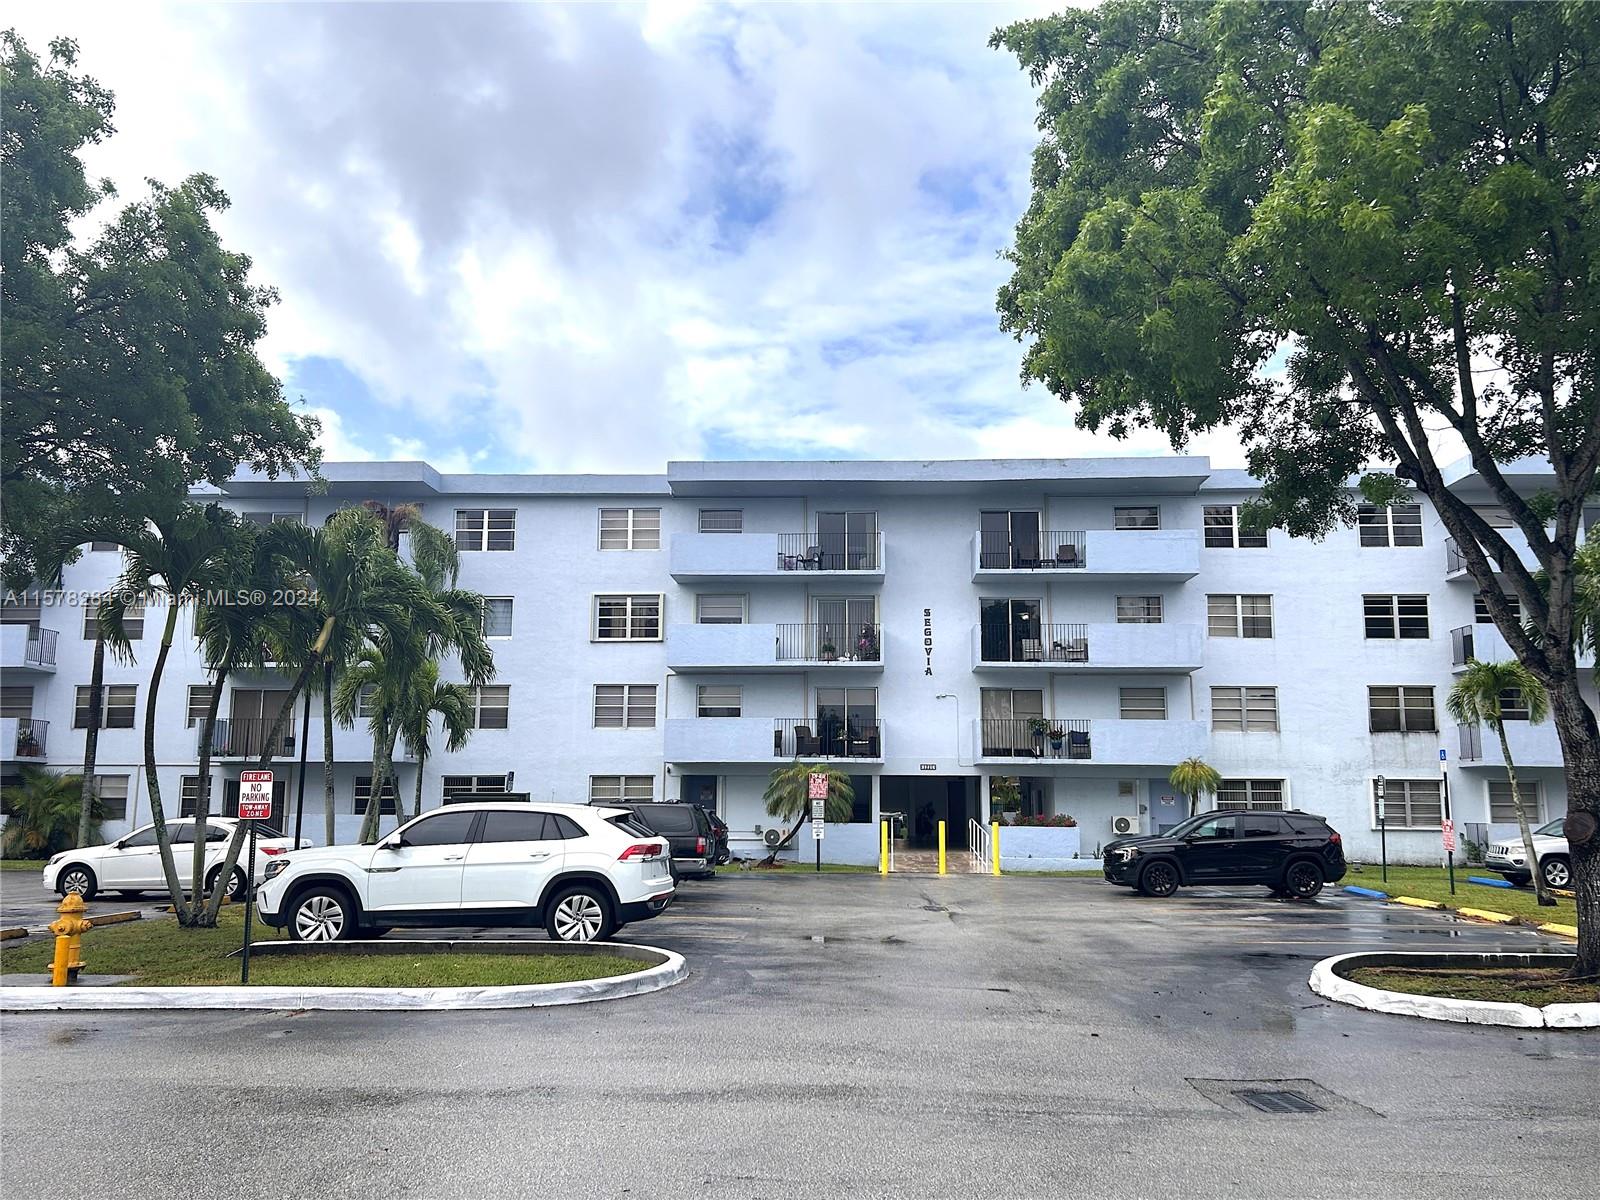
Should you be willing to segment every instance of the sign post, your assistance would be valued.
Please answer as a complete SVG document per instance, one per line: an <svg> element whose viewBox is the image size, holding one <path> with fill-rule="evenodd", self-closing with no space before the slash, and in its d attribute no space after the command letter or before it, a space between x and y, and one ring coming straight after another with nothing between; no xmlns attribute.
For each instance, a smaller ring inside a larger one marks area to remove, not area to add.
<svg viewBox="0 0 1600 1200"><path fill-rule="evenodd" d="M812 833L815 849L815 871L820 874L822 842L825 834L826 812L826 803L829 791L829 776L821 772L814 772L808 775L808 797L811 801Z"/></svg>
<svg viewBox="0 0 1600 1200"><path fill-rule="evenodd" d="M1456 893L1454 869L1455 831L1450 800L1447 770L1447 750L1442 747L1439 751L1442 813L1441 834L1444 849L1446 853L1449 890L1453 897Z"/></svg>
<svg viewBox="0 0 1600 1200"><path fill-rule="evenodd" d="M256 848L256 821L271 818L273 783L273 774L271 770L259 771L241 771L238 816L247 823L248 837L245 900L245 917L241 964L241 986L248 983L254 897L254 871ZM219 886L230 886L232 881L219 880Z"/></svg>
<svg viewBox="0 0 1600 1200"><path fill-rule="evenodd" d="M1386 827L1385 794L1386 782L1384 775L1377 775L1375 782L1377 817L1380 834L1382 880L1387 882Z"/></svg>

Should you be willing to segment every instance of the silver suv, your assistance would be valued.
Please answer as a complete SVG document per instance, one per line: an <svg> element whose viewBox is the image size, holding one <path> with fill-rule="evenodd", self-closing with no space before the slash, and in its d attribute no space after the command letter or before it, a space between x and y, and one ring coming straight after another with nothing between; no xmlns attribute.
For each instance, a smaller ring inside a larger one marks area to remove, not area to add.
<svg viewBox="0 0 1600 1200"><path fill-rule="evenodd" d="M1564 835L1564 819L1558 818L1533 831L1533 842L1539 868L1548 887L1565 889L1571 886L1571 873L1569 847ZM1532 880L1523 840L1519 836L1511 840L1491 844L1485 857L1485 866L1518 886L1525 885Z"/></svg>

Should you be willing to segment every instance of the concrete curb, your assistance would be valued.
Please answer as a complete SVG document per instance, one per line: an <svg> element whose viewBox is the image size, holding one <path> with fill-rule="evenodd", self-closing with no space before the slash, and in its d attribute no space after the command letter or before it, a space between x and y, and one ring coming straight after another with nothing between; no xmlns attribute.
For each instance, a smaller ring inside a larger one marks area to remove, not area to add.
<svg viewBox="0 0 1600 1200"><path fill-rule="evenodd" d="M1434 910L1444 909L1444 905L1438 902L1413 897L1399 896L1392 899L1397 903L1412 907Z"/></svg>
<svg viewBox="0 0 1600 1200"><path fill-rule="evenodd" d="M629 975L561 983L484 987L398 988L296 987L121 987L82 989L42 987L0 987L0 1011L65 1011L162 1009L432 1011L534 1008L596 1002L659 991L682 982L689 975L685 959L675 952L648 946L629 946L661 957L656 965Z"/></svg>
<svg viewBox="0 0 1600 1200"><path fill-rule="evenodd" d="M1578 927L1562 924L1549 923L1536 926L1540 931L1576 939L1578 935Z"/></svg>
<svg viewBox="0 0 1600 1200"><path fill-rule="evenodd" d="M1491 965L1496 960L1527 964L1531 960L1571 961L1571 954L1446 954L1398 951L1394 952L1359 952L1330 957L1315 964L1308 981L1312 991L1333 1001L1372 1011L1450 1022L1528 1028L1600 1028L1600 1003L1554 1004L1542 1008L1513 1003L1464 1000L1390 991L1355 983L1340 972L1364 966L1433 965L1454 960L1462 965Z"/></svg>
<svg viewBox="0 0 1600 1200"><path fill-rule="evenodd" d="M1345 885L1341 891L1366 898L1396 903L1415 908L1447 912L1470 919L1505 925L1520 924L1543 933L1574 938L1578 936L1577 927L1562 924L1538 923L1532 920L1494 911L1468 907L1453 909L1442 903L1414 897L1394 896L1377 890L1354 885Z"/></svg>
<svg viewBox="0 0 1600 1200"><path fill-rule="evenodd" d="M1500 912L1467 907L1463 907L1454 910L1458 915L1478 920L1499 924L1517 924L1519 919L1514 916Z"/></svg>

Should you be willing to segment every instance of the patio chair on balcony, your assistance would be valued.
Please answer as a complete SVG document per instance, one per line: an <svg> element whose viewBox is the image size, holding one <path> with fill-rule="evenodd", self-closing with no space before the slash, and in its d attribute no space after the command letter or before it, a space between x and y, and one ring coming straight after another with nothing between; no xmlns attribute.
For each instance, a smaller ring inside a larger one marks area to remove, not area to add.
<svg viewBox="0 0 1600 1200"><path fill-rule="evenodd" d="M821 739L814 734L810 726L797 724L794 728L795 748L796 757L817 756L821 754Z"/></svg>
<svg viewBox="0 0 1600 1200"><path fill-rule="evenodd" d="M1067 758L1072 759L1089 759L1091 755L1091 747L1089 731L1069 730L1067 740Z"/></svg>
<svg viewBox="0 0 1600 1200"><path fill-rule="evenodd" d="M1051 656L1052 661L1077 662L1086 662L1088 658L1088 646L1086 638L1079 637L1053 642Z"/></svg>
<svg viewBox="0 0 1600 1200"><path fill-rule="evenodd" d="M797 568L803 570L820 570L822 563L822 553L819 545L813 545L808 547L804 554L797 561Z"/></svg>
<svg viewBox="0 0 1600 1200"><path fill-rule="evenodd" d="M879 753L879 726L869 725L850 735L848 741L848 753L850 757L877 757Z"/></svg>
<svg viewBox="0 0 1600 1200"><path fill-rule="evenodd" d="M1038 639L1020 639L1020 661L1041 661L1043 657L1042 641Z"/></svg>
<svg viewBox="0 0 1600 1200"><path fill-rule="evenodd" d="M1079 548L1074 544L1059 544L1056 554L1056 566L1064 568L1080 568L1083 564L1083 559Z"/></svg>

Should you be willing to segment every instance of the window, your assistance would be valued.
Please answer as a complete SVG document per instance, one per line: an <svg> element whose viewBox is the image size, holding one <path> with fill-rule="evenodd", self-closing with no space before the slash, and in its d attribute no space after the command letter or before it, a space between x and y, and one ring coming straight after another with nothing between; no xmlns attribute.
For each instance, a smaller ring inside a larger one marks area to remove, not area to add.
<svg viewBox="0 0 1600 1200"><path fill-rule="evenodd" d="M512 637L514 600L509 597L484 597L483 633L486 638L507 638Z"/></svg>
<svg viewBox="0 0 1600 1200"><path fill-rule="evenodd" d="M442 846L464 844L478 813L454 811L428 816L408 826L403 835L408 844L414 846Z"/></svg>
<svg viewBox="0 0 1600 1200"><path fill-rule="evenodd" d="M120 775L94 775L93 780L93 790L102 805L103 819L110 821L127 820L127 804L129 793L129 776L125 774Z"/></svg>
<svg viewBox="0 0 1600 1200"><path fill-rule="evenodd" d="M456 509L455 538L459 551L511 551L515 549L516 509L511 509Z"/></svg>
<svg viewBox="0 0 1600 1200"><path fill-rule="evenodd" d="M32 685L7 685L0 688L0 717L8 718L31 719L34 690Z"/></svg>
<svg viewBox="0 0 1600 1200"><path fill-rule="evenodd" d="M594 635L596 640L661 640L662 594L657 594L599 595L595 597L595 616Z"/></svg>
<svg viewBox="0 0 1600 1200"><path fill-rule="evenodd" d="M153 825L130 835L120 844L126 848L141 848L152 847L157 844L155 829Z"/></svg>
<svg viewBox="0 0 1600 1200"><path fill-rule="evenodd" d="M1437 732L1434 705L1433 687L1429 686L1369 686L1369 725L1371 732Z"/></svg>
<svg viewBox="0 0 1600 1200"><path fill-rule="evenodd" d="M599 512L599 549L604 550L660 550L661 512L660 508L601 508Z"/></svg>
<svg viewBox="0 0 1600 1200"><path fill-rule="evenodd" d="M1390 828L1439 829L1442 818L1439 780L1410 780L1389 778L1385 785L1383 825ZM1378 826L1377 787L1374 779L1370 792L1374 827Z"/></svg>
<svg viewBox="0 0 1600 1200"><path fill-rule="evenodd" d="M1208 594L1208 636L1216 637L1273 638L1273 604L1271 594Z"/></svg>
<svg viewBox="0 0 1600 1200"><path fill-rule="evenodd" d="M1253 811L1237 818L1240 837L1278 837L1285 832L1283 818L1259 811Z"/></svg>
<svg viewBox="0 0 1600 1200"><path fill-rule="evenodd" d="M735 685L699 685L697 689L697 717L740 717L742 713L742 687Z"/></svg>
<svg viewBox="0 0 1600 1200"><path fill-rule="evenodd" d="M1232 811L1254 809L1281 810L1284 806L1283 781L1276 779L1223 779L1217 793L1217 809Z"/></svg>
<svg viewBox="0 0 1600 1200"><path fill-rule="evenodd" d="M1362 504L1358 506L1358 524L1360 545L1364 547L1423 546L1421 504L1407 503L1384 506Z"/></svg>
<svg viewBox="0 0 1600 1200"><path fill-rule="evenodd" d="M1116 615L1117 623L1161 623L1163 619L1163 599L1161 595L1141 595L1139 596L1117 596L1116 601Z"/></svg>
<svg viewBox="0 0 1600 1200"><path fill-rule="evenodd" d="M1520 687L1503 690L1499 696L1502 722L1515 720L1526 721L1531 719L1527 701Z"/></svg>
<svg viewBox="0 0 1600 1200"><path fill-rule="evenodd" d="M657 684L598 684L594 686L593 703L593 720L595 728L653 728L656 724Z"/></svg>
<svg viewBox="0 0 1600 1200"><path fill-rule="evenodd" d="M1114 508L1113 528L1118 530L1139 529L1160 529L1159 508L1156 506L1120 506Z"/></svg>
<svg viewBox="0 0 1600 1200"><path fill-rule="evenodd" d="M137 685L107 685L102 688L103 709L101 727L107 729L134 727ZM79 686L76 690L74 724L75 729L88 728L90 686Z"/></svg>
<svg viewBox="0 0 1600 1200"><path fill-rule="evenodd" d="M1212 840L1231 839L1237 836L1237 818L1230 816L1219 816L1203 821L1188 831L1186 838L1198 840Z"/></svg>
<svg viewBox="0 0 1600 1200"><path fill-rule="evenodd" d="M212 688L208 685L189 685L187 692L186 727L193 727L202 723L209 709Z"/></svg>
<svg viewBox="0 0 1600 1200"><path fill-rule="evenodd" d="M366 684L361 686L358 692L356 703L356 718L369 720L374 716L377 688L375 684Z"/></svg>
<svg viewBox="0 0 1600 1200"><path fill-rule="evenodd" d="M496 842L513 842L555 840L559 832L545 813L534 811L490 811L485 814L484 825L478 839L479 843Z"/></svg>
<svg viewBox="0 0 1600 1200"><path fill-rule="evenodd" d="M696 622L702 624L741 624L745 622L746 614L746 597L742 595L696 594Z"/></svg>
<svg viewBox="0 0 1600 1200"><path fill-rule="evenodd" d="M1208 505L1203 508L1204 545L1209 548L1266 548L1269 543L1266 531L1256 531L1239 524L1239 505Z"/></svg>
<svg viewBox="0 0 1600 1200"><path fill-rule="evenodd" d="M1368 639L1425 639L1429 637L1428 596L1423 595L1367 595L1363 596L1365 634Z"/></svg>
<svg viewBox="0 0 1600 1200"><path fill-rule="evenodd" d="M1492 780L1488 782L1489 818L1491 823L1515 823L1517 819L1509 780ZM1519 783L1519 790L1528 821L1535 826L1542 820L1542 804L1538 780L1521 779Z"/></svg>
<svg viewBox="0 0 1600 1200"><path fill-rule="evenodd" d="M699 532L704 533L741 533L743 513L741 509L700 509L699 514Z"/></svg>
<svg viewBox="0 0 1600 1200"><path fill-rule="evenodd" d="M1119 709L1121 719L1164 720L1168 717L1165 687L1124 687L1119 690Z"/></svg>
<svg viewBox="0 0 1600 1200"><path fill-rule="evenodd" d="M124 610L122 624L124 635L132 642L143 638L145 609L143 604L129 603ZM87 601L83 608L83 639L89 641L96 640L97 631L98 601Z"/></svg>
<svg viewBox="0 0 1600 1200"><path fill-rule="evenodd" d="M200 787L200 777L196 775L187 775L180 778L180 817L193 817L197 815L199 791Z"/></svg>
<svg viewBox="0 0 1600 1200"><path fill-rule="evenodd" d="M1483 593L1479 592L1474 594L1474 623L1493 624L1493 619L1489 612ZM1507 595L1505 599L1514 617L1520 621L1521 615L1520 598L1515 595Z"/></svg>
<svg viewBox="0 0 1600 1200"><path fill-rule="evenodd" d="M368 775L357 775L354 780L353 797L353 812L364 815L371 796L372 786L372 777ZM380 814L385 815L393 815L396 811L396 795L395 778L386 779L380 798Z"/></svg>
<svg viewBox="0 0 1600 1200"><path fill-rule="evenodd" d="M284 523L299 524L303 523L302 513L293 512L252 511L245 511L240 514L246 521L263 526L275 523Z"/></svg>
<svg viewBox="0 0 1600 1200"><path fill-rule="evenodd" d="M1275 687L1243 687L1223 686L1211 688L1212 726L1213 731L1252 732L1275 732L1279 730L1277 691Z"/></svg>
<svg viewBox="0 0 1600 1200"><path fill-rule="evenodd" d="M595 803L618 802L648 802L652 800L654 775L599 775L590 777L590 800Z"/></svg>
<svg viewBox="0 0 1600 1200"><path fill-rule="evenodd" d="M442 799L445 804L471 801L483 797L503 797L507 790L507 776L502 775L445 775L442 779Z"/></svg>
<svg viewBox="0 0 1600 1200"><path fill-rule="evenodd" d="M509 725L509 685L488 685L469 689L473 696L474 714L473 729L506 729Z"/></svg>
<svg viewBox="0 0 1600 1200"><path fill-rule="evenodd" d="M118 542L112 541L105 541L92 541L89 549L93 552L106 552L119 550L121 548Z"/></svg>

